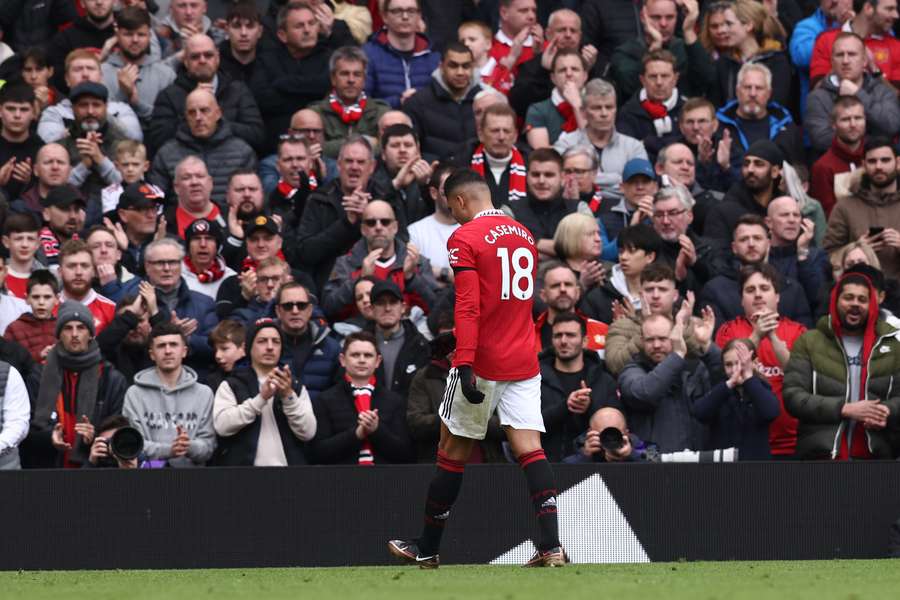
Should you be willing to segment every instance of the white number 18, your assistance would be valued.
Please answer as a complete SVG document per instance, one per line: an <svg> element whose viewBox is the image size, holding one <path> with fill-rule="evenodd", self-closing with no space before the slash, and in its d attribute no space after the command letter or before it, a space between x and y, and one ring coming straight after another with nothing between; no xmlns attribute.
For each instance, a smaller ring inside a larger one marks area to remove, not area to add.
<svg viewBox="0 0 900 600"><path fill-rule="evenodd" d="M501 262L502 277L501 286L501 300L509 300L511 295L520 300L527 300L532 297L534 284L532 273L534 265L534 258L532 253L524 247L517 248L512 254L510 261L509 248L497 248L497 255ZM524 290L522 284L523 279L525 283ZM513 272L510 278L511 266Z"/></svg>

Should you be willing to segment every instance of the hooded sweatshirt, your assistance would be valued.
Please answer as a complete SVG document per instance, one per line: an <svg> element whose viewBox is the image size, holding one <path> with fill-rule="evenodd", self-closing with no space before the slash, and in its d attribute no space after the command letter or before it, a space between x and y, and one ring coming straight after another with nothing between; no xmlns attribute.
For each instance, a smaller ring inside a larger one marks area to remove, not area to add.
<svg viewBox="0 0 900 600"><path fill-rule="evenodd" d="M174 467L188 467L203 466L212 455L216 445L216 437L212 422L213 393L211 389L198 381L196 371L184 365L175 387L170 389L163 384L155 367L143 370L135 376L134 383L125 394L123 413L144 436L144 452L150 460L168 459L169 464ZM177 430L179 426L188 433L191 441L187 455L180 457L172 457L171 446L178 434Z"/></svg>

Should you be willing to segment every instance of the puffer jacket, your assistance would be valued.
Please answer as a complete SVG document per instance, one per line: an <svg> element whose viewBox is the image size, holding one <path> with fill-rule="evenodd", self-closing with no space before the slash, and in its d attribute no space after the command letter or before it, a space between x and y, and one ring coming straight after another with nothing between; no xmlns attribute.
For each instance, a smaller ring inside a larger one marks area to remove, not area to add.
<svg viewBox="0 0 900 600"><path fill-rule="evenodd" d="M53 84L62 90L67 86L65 80L65 59L72 50L83 48L99 51L110 37L115 35L115 23L110 23L100 30L86 15L75 19L71 26L56 33L45 47L49 63L54 69ZM20 51L25 48L23 46L19 46Z"/></svg>
<svg viewBox="0 0 900 600"><path fill-rule="evenodd" d="M708 352L700 359L684 359L674 353L670 354L658 364L654 364L643 352L635 359L626 365L618 380L622 403L625 407L629 430L643 440L651 440L658 445L661 452L677 452L685 449L702 450L707 448L709 432L707 427L693 413L693 404L711 390L711 373L721 372L721 351L712 343Z"/></svg>
<svg viewBox="0 0 900 600"><path fill-rule="evenodd" d="M64 26L75 21L79 18L74 3L67 0L6 0L0 4L0 25L4 34L4 41L12 47L21 50L29 47L42 45L49 40Z"/></svg>
<svg viewBox="0 0 900 600"><path fill-rule="evenodd" d="M870 138L878 136L892 138L900 131L900 107L893 87L880 76L874 77L865 72L863 84L855 95L864 105L866 120L866 135ZM839 81L836 76L831 75L822 79L821 83L809 94L807 102L807 111L804 121L804 128L808 135L813 149L820 153L827 151L831 146L835 136L831 117L834 104L839 96Z"/></svg>
<svg viewBox="0 0 900 600"><path fill-rule="evenodd" d="M417 34L413 52L407 57L389 45L386 28L372 35L362 48L369 59L366 76L366 92L369 97L384 99L394 110L400 107L400 97L405 90L411 88L419 89L428 85L432 72L437 68L440 61L440 53L432 51L430 42L424 34Z"/></svg>
<svg viewBox="0 0 900 600"><path fill-rule="evenodd" d="M839 337L839 327L833 294L831 314L821 317L815 329L808 331L797 340L792 348L790 361L785 370L783 393L785 409L799 419L796 456L800 458L822 459L835 458L838 454L842 435L852 423L841 417L842 407L850 400L849 365ZM879 399L891 410L885 430L865 429L868 449L875 458L893 458L889 434L897 427L900 408L900 343L895 336L898 332L882 319L867 327L865 335L873 341L872 349L868 358L865 397ZM877 314L877 304L873 311L870 305L869 319L873 322ZM876 303L874 288L870 287L870 303Z"/></svg>
<svg viewBox="0 0 900 600"><path fill-rule="evenodd" d="M225 121L229 124L234 135L242 139L254 148L259 148L263 145L265 131L262 117L252 93L244 82L234 79L221 70L217 73L218 79L215 95ZM175 136L179 125L184 122L184 110L186 98L197 86L197 81L182 68L159 94L152 108L152 116L146 131L146 141L153 148L160 148L170 139Z"/></svg>
<svg viewBox="0 0 900 600"><path fill-rule="evenodd" d="M325 139L322 149L324 155L333 158L337 158L341 147L348 138L355 135L364 135L378 138L378 121L391 107L383 100L375 98L367 98L361 118L355 123L345 123L340 116L332 107L327 97L323 100L310 104L308 108L318 113L322 119Z"/></svg>
<svg viewBox="0 0 900 600"><path fill-rule="evenodd" d="M640 20L641 4L638 0L585 0L579 12L583 26L583 43L594 45L598 51L597 63L602 69L608 64L616 48L643 34Z"/></svg>
<svg viewBox="0 0 900 600"><path fill-rule="evenodd" d="M19 344L28 351L35 362L42 364L45 358L41 356L42 350L48 346L52 346L58 341L55 334L56 317L39 321L31 312L21 314L18 319L8 325L3 335L5 339Z"/></svg>
<svg viewBox="0 0 900 600"><path fill-rule="evenodd" d="M208 139L199 139L192 135L186 124L179 125L175 138L168 141L156 153L148 180L163 189L167 195L172 192L175 170L178 163L187 156L196 155L204 161L213 180L212 197L223 205L228 181L233 172L243 169L256 169L256 156L252 148L243 140L235 136L229 123L221 121L217 129Z"/></svg>
<svg viewBox="0 0 900 600"><path fill-rule="evenodd" d="M476 135L473 107L474 97L485 88L479 81L478 75L474 72L468 88L460 100L454 100L438 68L432 75L430 82L410 98L404 105L403 110L411 117L421 145L421 153L426 160L442 160L448 157L462 144Z"/></svg>
<svg viewBox="0 0 900 600"><path fill-rule="evenodd" d="M139 72L136 84L138 100L134 107L135 111L139 118L145 121L150 118L154 108L154 103L161 92L175 80L175 72L168 65L147 55L138 66ZM127 64L119 52L113 52L101 66L103 81L109 92L110 99L126 102L131 101L121 90L118 83L118 71Z"/></svg>
<svg viewBox="0 0 900 600"><path fill-rule="evenodd" d="M338 367L338 356L341 350L340 344L332 334L332 331L324 320L311 320L308 325L308 334L312 344L308 348L308 353L301 352L301 339L296 337L285 334L285 342L283 346L282 359L290 364L293 372L297 375L309 393L311 399L315 399L322 392L335 384Z"/></svg>
<svg viewBox="0 0 900 600"><path fill-rule="evenodd" d="M867 234L870 227L896 227L900 220L900 191L884 194L858 180L852 183L850 187L851 195L840 199L832 210L823 243L824 250L830 252ZM889 247L883 247L876 251L886 278L900 278L900 249Z"/></svg>

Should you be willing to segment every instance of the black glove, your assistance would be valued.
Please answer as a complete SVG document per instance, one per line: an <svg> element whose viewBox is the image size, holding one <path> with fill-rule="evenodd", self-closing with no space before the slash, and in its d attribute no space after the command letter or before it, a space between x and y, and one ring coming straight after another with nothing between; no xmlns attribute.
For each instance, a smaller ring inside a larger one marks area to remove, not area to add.
<svg viewBox="0 0 900 600"><path fill-rule="evenodd" d="M459 376L463 394L469 403L474 404L479 404L483 402L484 398L484 393L478 390L476 386L476 380L471 366L467 365L457 367L457 372Z"/></svg>

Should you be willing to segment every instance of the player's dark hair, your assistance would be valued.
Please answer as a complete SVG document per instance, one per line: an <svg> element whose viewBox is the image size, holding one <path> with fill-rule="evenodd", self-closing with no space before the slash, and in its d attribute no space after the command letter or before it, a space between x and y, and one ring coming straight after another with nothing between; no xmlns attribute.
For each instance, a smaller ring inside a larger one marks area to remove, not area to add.
<svg viewBox="0 0 900 600"><path fill-rule="evenodd" d="M357 342L366 342L371 344L375 350L376 354L381 354L375 337L371 332L365 331L358 331L350 334L344 338L342 349L342 353L345 354L352 343Z"/></svg>
<svg viewBox="0 0 900 600"><path fill-rule="evenodd" d="M663 241L653 227L643 223L624 228L619 234L618 239L618 248L632 251L641 250L648 254L652 252L658 257L662 248Z"/></svg>
<svg viewBox="0 0 900 600"><path fill-rule="evenodd" d="M34 286L39 285L46 285L50 286L54 294L58 295L60 291L60 286L59 281L55 275L50 271L46 269L41 269L31 273L26 282L26 293L29 294Z"/></svg>
<svg viewBox="0 0 900 600"><path fill-rule="evenodd" d="M867 155L871 151L885 147L890 148L894 155L897 156L897 150L889 139L885 137L874 136L870 138L867 138L864 147L864 155Z"/></svg>
<svg viewBox="0 0 900 600"><path fill-rule="evenodd" d="M532 164L537 162L542 163L551 162L557 164L561 171L563 166L563 160L560 154L552 148L540 148L535 150L529 155L527 164L528 168L531 168Z"/></svg>
<svg viewBox="0 0 900 600"><path fill-rule="evenodd" d="M739 288L742 292L745 284L753 275L758 274L771 283L776 293L780 293L782 286L782 282L781 277L777 269L773 266L767 263L756 263L749 264L741 268L739 272Z"/></svg>
<svg viewBox="0 0 900 600"><path fill-rule="evenodd" d="M670 281L677 286L677 281L675 273L672 267L667 262L654 262L646 267L640 274L640 284L655 282L666 281Z"/></svg>
<svg viewBox="0 0 900 600"><path fill-rule="evenodd" d="M463 188L474 185L487 187L487 184L482 176L468 168L460 168L451 173L446 180L443 187L445 196L449 199L453 195Z"/></svg>
<svg viewBox="0 0 900 600"><path fill-rule="evenodd" d="M402 123L398 123L388 126L383 133L381 139L381 145L382 149L386 147L391 139L397 137L401 137L412 136L418 146L419 141L415 131L409 125Z"/></svg>
<svg viewBox="0 0 900 600"><path fill-rule="evenodd" d="M570 322L578 322L582 336L585 336L587 331L585 321L575 313L571 312L565 312L556 316L552 325L551 330L557 326L558 324Z"/></svg>

